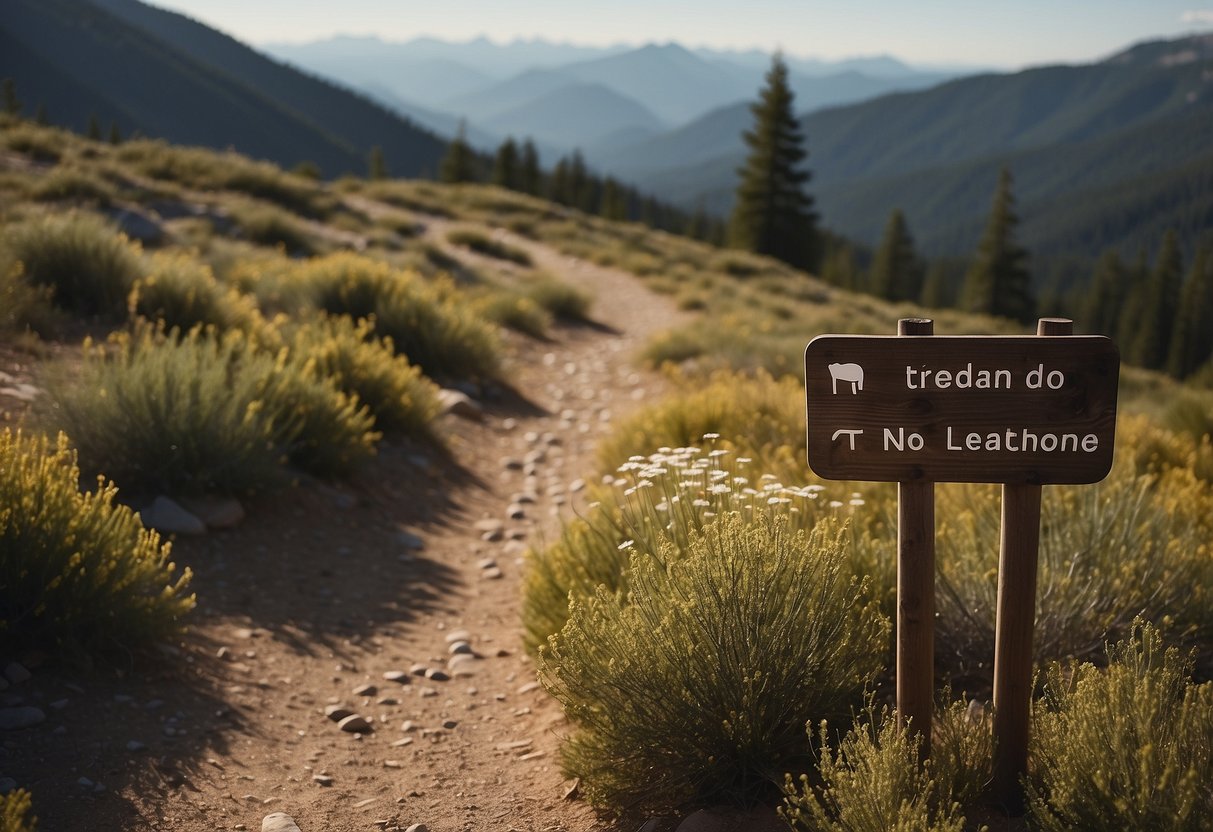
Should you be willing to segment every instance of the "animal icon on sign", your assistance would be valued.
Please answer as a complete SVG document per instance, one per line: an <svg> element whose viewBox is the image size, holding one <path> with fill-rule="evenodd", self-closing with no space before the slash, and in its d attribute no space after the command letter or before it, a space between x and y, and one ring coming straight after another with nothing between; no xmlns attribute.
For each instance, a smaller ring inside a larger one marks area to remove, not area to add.
<svg viewBox="0 0 1213 832"><path fill-rule="evenodd" d="M854 363L834 363L827 365L831 376L833 394L838 394L838 381L851 384L851 391L853 395L863 390L864 372L862 366Z"/></svg>

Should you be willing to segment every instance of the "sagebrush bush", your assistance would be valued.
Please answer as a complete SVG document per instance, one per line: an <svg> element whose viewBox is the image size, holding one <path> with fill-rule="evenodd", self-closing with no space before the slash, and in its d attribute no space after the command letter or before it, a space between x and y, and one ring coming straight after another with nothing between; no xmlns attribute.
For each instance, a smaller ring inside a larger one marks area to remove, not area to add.
<svg viewBox="0 0 1213 832"><path fill-rule="evenodd" d="M115 503L117 488L102 481L92 493L81 493L76 458L62 433L54 444L45 437L33 437L5 429L0 435L0 546L0 650L10 655L14 649L35 648L57 651L67 648L94 649L132 648L176 633L195 601L186 591L191 577L188 569L179 573L169 559L169 545L161 543L157 533L145 530L131 509Z"/></svg>
<svg viewBox="0 0 1213 832"><path fill-rule="evenodd" d="M524 266L532 266L532 259L526 251L492 238L486 233L471 229L456 229L447 233L446 238L451 244L467 248L477 253L490 257L503 260Z"/></svg>
<svg viewBox="0 0 1213 832"><path fill-rule="evenodd" d="M209 267L192 256L181 253L158 253L149 259L145 276L136 282L128 299L128 305L131 315L163 322L167 328L189 329L196 325L212 326L221 331L232 328L247 328L253 326L258 317L256 303L233 288L225 287L216 280Z"/></svg>
<svg viewBox="0 0 1213 832"><path fill-rule="evenodd" d="M526 296L507 290L498 290L488 294L478 302L477 307L483 317L502 326L538 339L546 339L552 322L552 316L542 307Z"/></svg>
<svg viewBox="0 0 1213 832"><path fill-rule="evenodd" d="M52 293L50 287L33 286L24 279L22 263L8 257L0 250L0 332L12 334L29 330L45 338L60 328L62 314L52 306Z"/></svg>
<svg viewBox="0 0 1213 832"><path fill-rule="evenodd" d="M1107 669L1099 669L1089 663L1076 666L1053 665L1047 672L1044 697L1034 706L1031 754L1030 814L1035 827L1048 832L1145 830L1173 832L1207 830L1213 815L1213 683L1197 685L1190 681L1191 663L1174 648L1165 648L1161 635L1147 624L1135 623L1129 639L1110 649Z"/></svg>
<svg viewBox="0 0 1213 832"><path fill-rule="evenodd" d="M87 170L75 167L57 166L47 174L39 178L29 194L33 199L44 202L71 201L86 201L102 207L110 206L116 197L116 190L113 185L104 181Z"/></svg>
<svg viewBox="0 0 1213 832"><path fill-rule="evenodd" d="M589 313L593 300L590 294L562 280L547 275L543 275L525 282L522 286L522 290L531 300L558 318L571 321L585 321L589 319Z"/></svg>
<svg viewBox="0 0 1213 832"><path fill-rule="evenodd" d="M601 586L612 592L627 590L630 547L656 552L666 541L684 551L694 535L719 514L735 511L751 518L789 517L799 528L811 528L821 516L842 516L843 503L820 498L822 486L785 487L771 475L756 475L749 458L732 456L724 447L702 452L691 446L662 449L647 457L634 456L592 493L594 499L585 515L563 526L559 540L548 547L529 551L523 585L523 619L526 645L533 650L564 626L569 614L569 597L588 598ZM711 433L703 438L713 442L719 438Z"/></svg>
<svg viewBox="0 0 1213 832"><path fill-rule="evenodd" d="M294 338L294 352L320 376L329 379L340 389L355 396L371 410L377 429L424 437L429 437L431 424L440 412L437 387L403 356L396 354L390 340L376 338L370 321L356 323L343 315L301 328Z"/></svg>
<svg viewBox="0 0 1213 832"><path fill-rule="evenodd" d="M396 283L412 283L420 280L416 275L395 270L387 263L349 252L340 252L321 257L313 258L299 265L295 272L298 285L309 293L316 307L332 315L346 315L356 320L367 318L375 314L382 299Z"/></svg>
<svg viewBox="0 0 1213 832"><path fill-rule="evenodd" d="M565 774L579 778L591 801L618 810L659 810L725 803L748 805L775 794L787 770L803 770L811 756L804 738L804 724L847 714L881 666L881 653L870 648L885 641L889 625L848 570L847 555L836 527L828 523L807 534L783 521L750 521L730 512L693 535L684 551L667 542L657 551L633 550L627 594L601 589L592 597L572 600L569 622L537 658L540 679L563 707L575 730L561 752Z"/></svg>
<svg viewBox="0 0 1213 832"><path fill-rule="evenodd" d="M86 345L84 364L77 377L61 375L51 383L48 417L72 436L88 469L103 471L125 487L149 493L181 495L250 492L272 487L282 481L281 462L287 459L306 470L327 476L346 472L373 453L375 437L370 411L301 362L292 362L288 349L271 354L238 330L219 335L199 328L183 334L142 327L132 335L117 335L107 347Z"/></svg>
<svg viewBox="0 0 1213 832"><path fill-rule="evenodd" d="M921 738L904 726L899 726L894 716L886 711L876 716L871 708L833 750L827 725L821 725L819 738L820 754L816 779L804 774L796 781L790 773L785 780L785 803L780 812L794 829L806 832L965 832L963 809L934 778L934 759L920 766L918 756Z"/></svg>
<svg viewBox="0 0 1213 832"><path fill-rule="evenodd" d="M25 279L36 285L50 287L54 304L76 314L119 319L125 314L127 295L142 269L140 249L109 224L92 214L72 212L68 214L35 218L9 227L0 238L0 248L7 251L8 256L22 264Z"/></svg>
<svg viewBox="0 0 1213 832"><path fill-rule="evenodd" d="M269 204L248 204L235 207L232 212L233 216L247 240L256 244L283 248L287 253L296 256L311 254L317 251L319 246L295 216L290 212Z"/></svg>
<svg viewBox="0 0 1213 832"><path fill-rule="evenodd" d="M18 789L0 797L0 832L35 832L37 825L36 818L32 816L32 801L29 793L22 789Z"/></svg>

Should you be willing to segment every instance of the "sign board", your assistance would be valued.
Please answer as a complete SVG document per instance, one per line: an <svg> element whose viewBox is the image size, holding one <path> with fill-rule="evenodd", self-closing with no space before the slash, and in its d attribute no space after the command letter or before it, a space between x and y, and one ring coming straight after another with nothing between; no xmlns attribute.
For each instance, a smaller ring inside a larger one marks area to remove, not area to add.
<svg viewBox="0 0 1213 832"><path fill-rule="evenodd" d="M1107 475L1112 464L1120 356L1112 341L1102 336L942 336L920 337L824 335L810 341L805 354L809 466L826 479L910 482L995 482L1015 484L1075 484L1099 482Z"/></svg>

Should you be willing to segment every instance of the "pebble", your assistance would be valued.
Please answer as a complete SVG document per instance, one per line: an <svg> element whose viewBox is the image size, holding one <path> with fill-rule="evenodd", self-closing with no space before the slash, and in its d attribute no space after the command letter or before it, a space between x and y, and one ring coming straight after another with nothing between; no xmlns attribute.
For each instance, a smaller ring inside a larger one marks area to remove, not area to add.
<svg viewBox="0 0 1213 832"><path fill-rule="evenodd" d="M315 774L312 778L317 784L324 787L328 787L333 785L334 779L332 776L323 774Z"/></svg>
<svg viewBox="0 0 1213 832"><path fill-rule="evenodd" d="M436 689L428 687L423 687L419 689L419 695L424 698L427 697L434 697L438 695L438 691Z"/></svg>
<svg viewBox="0 0 1213 832"><path fill-rule="evenodd" d="M417 551L425 549L425 542L417 535L409 531L401 530L397 535L397 541L407 549Z"/></svg>
<svg viewBox="0 0 1213 832"><path fill-rule="evenodd" d="M468 641L462 640L451 642L448 647L448 652L453 655L462 654L466 654L470 655L474 653L473 649Z"/></svg>
<svg viewBox="0 0 1213 832"><path fill-rule="evenodd" d="M447 720L443 722L443 726L445 729L452 730L458 726L458 722L454 720Z"/></svg>
<svg viewBox="0 0 1213 832"><path fill-rule="evenodd" d="M537 681L531 681L519 687L517 691L518 694L525 694L534 691L540 687L540 683Z"/></svg>
<svg viewBox="0 0 1213 832"><path fill-rule="evenodd" d="M479 568L484 569L489 569L497 566L496 558L487 558L481 559L478 563Z"/></svg>
<svg viewBox="0 0 1213 832"><path fill-rule="evenodd" d="M333 721L338 722L354 714L352 710L340 705L328 705L324 710L326 717Z"/></svg>
<svg viewBox="0 0 1213 832"><path fill-rule="evenodd" d="M502 571L496 567L492 567L483 571L483 578L492 580L501 579L503 575Z"/></svg>
<svg viewBox="0 0 1213 832"><path fill-rule="evenodd" d="M428 680L441 682L450 680L450 676L443 670L436 668L427 668L424 675Z"/></svg>
<svg viewBox="0 0 1213 832"><path fill-rule="evenodd" d="M384 672L383 677L385 681L394 682L401 684L409 684L409 674L401 670L393 670L391 671Z"/></svg>
<svg viewBox="0 0 1213 832"><path fill-rule="evenodd" d="M277 812L265 816L262 822L262 832L300 832L299 828L293 818L281 812Z"/></svg>
<svg viewBox="0 0 1213 832"><path fill-rule="evenodd" d="M234 527L244 520L246 515L244 508L239 501L233 498L196 498L188 500L183 500L182 505L187 511L195 516L209 528L218 529L224 529Z"/></svg>
<svg viewBox="0 0 1213 832"><path fill-rule="evenodd" d="M579 478L572 481L569 485L569 491L576 493L584 490L586 486L586 480Z"/></svg>
<svg viewBox="0 0 1213 832"><path fill-rule="evenodd" d="M422 663L414 663L410 668L410 674L418 676L425 676L428 669L426 665Z"/></svg>
<svg viewBox="0 0 1213 832"><path fill-rule="evenodd" d="M8 731L21 729L37 725L45 720L45 713L39 708L32 706L18 706L20 707L0 708L0 730Z"/></svg>
<svg viewBox="0 0 1213 832"><path fill-rule="evenodd" d="M534 504L537 500L536 495L531 492L517 492L511 496L510 501L511 503L524 505L529 504Z"/></svg>
<svg viewBox="0 0 1213 832"><path fill-rule="evenodd" d="M440 389L438 396L443 413L457 416L474 421L479 421L483 419L484 411L482 406L465 393L451 389Z"/></svg>
<svg viewBox="0 0 1213 832"><path fill-rule="evenodd" d="M378 699L376 704L383 706L395 706L399 704L399 700L393 697L382 697Z"/></svg>
<svg viewBox="0 0 1213 832"><path fill-rule="evenodd" d="M153 528L161 532L194 535L204 534L207 528L204 522L177 503L166 496L158 496L151 505L140 511L140 519L145 527Z"/></svg>
<svg viewBox="0 0 1213 832"><path fill-rule="evenodd" d="M425 824L421 823L413 824L406 828L405 832L429 832L428 828Z"/></svg>
<svg viewBox="0 0 1213 832"><path fill-rule="evenodd" d="M403 767L402 761L389 759L383 761L383 766L386 768L398 769Z"/></svg>
<svg viewBox="0 0 1213 832"><path fill-rule="evenodd" d="M519 459L511 457L501 459L502 466L507 470L519 470L524 467L524 463Z"/></svg>
<svg viewBox="0 0 1213 832"><path fill-rule="evenodd" d="M465 629L457 629L452 631L445 636L445 641L449 644L462 641L471 641L471 634Z"/></svg>
<svg viewBox="0 0 1213 832"><path fill-rule="evenodd" d="M374 696L377 692L377 687L373 684L364 684L352 690L353 696L367 697Z"/></svg>
<svg viewBox="0 0 1213 832"><path fill-rule="evenodd" d="M373 731L372 727L365 718L357 714L352 714L345 717L338 722L338 726L342 731L350 733L367 733Z"/></svg>
<svg viewBox="0 0 1213 832"><path fill-rule="evenodd" d="M139 752L146 749L146 744L136 740L130 740L126 745L127 752Z"/></svg>
<svg viewBox="0 0 1213 832"><path fill-rule="evenodd" d="M4 677L10 683L15 685L23 683L29 680L32 676L29 670L19 663L14 661L9 663L4 670Z"/></svg>

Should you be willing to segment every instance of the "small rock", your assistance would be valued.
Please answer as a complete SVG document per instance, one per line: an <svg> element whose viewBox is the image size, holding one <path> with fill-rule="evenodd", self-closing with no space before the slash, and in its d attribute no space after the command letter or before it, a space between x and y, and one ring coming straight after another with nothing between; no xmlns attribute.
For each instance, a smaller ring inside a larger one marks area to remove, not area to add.
<svg viewBox="0 0 1213 832"><path fill-rule="evenodd" d="M403 767L402 761L389 759L383 761L383 766L386 768L398 769Z"/></svg>
<svg viewBox="0 0 1213 832"><path fill-rule="evenodd" d="M401 530L397 535L397 541L407 549L415 551L419 551L425 549L425 542L417 535L405 530Z"/></svg>
<svg viewBox="0 0 1213 832"><path fill-rule="evenodd" d="M425 824L421 823L413 824L406 828L405 832L429 832L428 828Z"/></svg>
<svg viewBox="0 0 1213 832"><path fill-rule="evenodd" d="M575 493L579 492L585 489L586 485L586 480L579 478L572 481L569 485L569 491Z"/></svg>
<svg viewBox="0 0 1213 832"><path fill-rule="evenodd" d="M448 647L448 652L453 655L460 654L473 654L474 651L469 642L462 640L450 643Z"/></svg>
<svg viewBox="0 0 1213 832"><path fill-rule="evenodd" d="M294 819L285 813L277 812L265 816L262 823L262 832L301 832Z"/></svg>
<svg viewBox="0 0 1213 832"><path fill-rule="evenodd" d="M504 537L503 531L499 528L491 531L486 531L481 534L481 540L488 542L500 542Z"/></svg>
<svg viewBox="0 0 1213 832"><path fill-rule="evenodd" d="M483 571L483 578L493 580L500 579L504 576L502 572L498 567L494 567Z"/></svg>
<svg viewBox="0 0 1213 832"><path fill-rule="evenodd" d="M572 800L576 798L578 794L581 782L579 777L576 777L565 789L562 796L564 800Z"/></svg>
<svg viewBox="0 0 1213 832"><path fill-rule="evenodd" d="M410 668L410 674L418 676L426 676L428 668L424 663L414 663Z"/></svg>
<svg viewBox="0 0 1213 832"><path fill-rule="evenodd" d="M231 655L231 649L225 646L221 646L216 652L216 658L223 660L227 660Z"/></svg>
<svg viewBox="0 0 1213 832"><path fill-rule="evenodd" d="M544 451L539 449L528 452L524 457L524 463L530 463L541 464L546 461L546 455Z"/></svg>
<svg viewBox="0 0 1213 832"><path fill-rule="evenodd" d="M521 695L528 693L538 689L541 684L537 681L531 681L520 686L516 692Z"/></svg>
<svg viewBox="0 0 1213 832"><path fill-rule="evenodd" d="M450 676L444 671L437 668L427 668L424 675L428 679L432 681L450 681Z"/></svg>
<svg viewBox="0 0 1213 832"><path fill-rule="evenodd" d="M246 515L242 504L234 498L195 498L181 501L182 506L205 524L208 528L219 529L232 528L244 520Z"/></svg>
<svg viewBox="0 0 1213 832"><path fill-rule="evenodd" d="M146 744L136 740L130 740L126 745L127 752L139 752L146 749Z"/></svg>
<svg viewBox="0 0 1213 832"><path fill-rule="evenodd" d="M519 520L525 518L526 514L526 508L520 504L510 504L506 510L507 517L512 520Z"/></svg>
<svg viewBox="0 0 1213 832"><path fill-rule="evenodd" d="M352 710L340 705L328 705L324 710L326 717L333 721L338 722L354 714Z"/></svg>
<svg viewBox="0 0 1213 832"><path fill-rule="evenodd" d="M161 532L196 535L205 533L206 527L203 521L166 496L160 496L155 499L152 504L141 511L140 515L143 525Z"/></svg>
<svg viewBox="0 0 1213 832"><path fill-rule="evenodd" d="M428 687L421 687L418 692L421 697L426 698L431 697L435 697L438 695L438 691L434 688Z"/></svg>
<svg viewBox="0 0 1213 832"><path fill-rule="evenodd" d="M506 470L521 470L524 466L524 462L516 458L509 457L501 459L501 463Z"/></svg>
<svg viewBox="0 0 1213 832"><path fill-rule="evenodd" d="M398 670L384 672L383 677L385 681L394 682L401 684L409 684L409 674L404 671Z"/></svg>
<svg viewBox="0 0 1213 832"><path fill-rule="evenodd" d="M364 684L354 689L351 693L355 696L366 697L374 696L377 692L377 687L372 684Z"/></svg>
<svg viewBox="0 0 1213 832"><path fill-rule="evenodd" d="M399 704L399 700L393 697L382 697L377 700L377 704L383 706L394 706Z"/></svg>
<svg viewBox="0 0 1213 832"><path fill-rule="evenodd" d="M504 524L501 520L493 518L486 518L478 521L474 524L474 530L481 532L503 531Z"/></svg>
<svg viewBox="0 0 1213 832"><path fill-rule="evenodd" d="M471 634L465 629L457 629L452 631L445 636L445 641L449 644L461 641L466 641L470 642L471 638Z"/></svg>
<svg viewBox="0 0 1213 832"><path fill-rule="evenodd" d="M458 726L458 722L454 720L447 720L443 722L443 726L445 729L452 730Z"/></svg>
<svg viewBox="0 0 1213 832"><path fill-rule="evenodd" d="M483 407L464 392L450 389L441 389L438 396L443 415L448 414L475 421L482 421L484 414Z"/></svg>
<svg viewBox="0 0 1213 832"><path fill-rule="evenodd" d="M534 504L537 500L536 495L530 492L518 492L511 496L510 501L511 503L520 504Z"/></svg>
<svg viewBox="0 0 1213 832"><path fill-rule="evenodd" d="M322 787L328 787L333 785L334 779L331 775L317 774L312 776L312 780Z"/></svg>
<svg viewBox="0 0 1213 832"><path fill-rule="evenodd" d="M91 790L95 785L93 781L87 777L82 776L76 781L76 785L83 789Z"/></svg>
<svg viewBox="0 0 1213 832"><path fill-rule="evenodd" d="M20 707L0 708L0 730L6 731L23 729L43 722L46 718L44 713L41 709L31 706L18 706Z"/></svg>
<svg viewBox="0 0 1213 832"><path fill-rule="evenodd" d="M480 560L478 563L479 568L484 569L489 569L497 566L497 562L495 558L488 557Z"/></svg>
<svg viewBox="0 0 1213 832"><path fill-rule="evenodd" d="M345 717L338 722L338 726L342 731L350 733L369 733L374 729L365 718L357 714L352 714Z"/></svg>
<svg viewBox="0 0 1213 832"><path fill-rule="evenodd" d="M19 663L14 661L9 663L4 670L4 676L7 681L13 684L20 684L28 681L31 677L31 672Z"/></svg>

